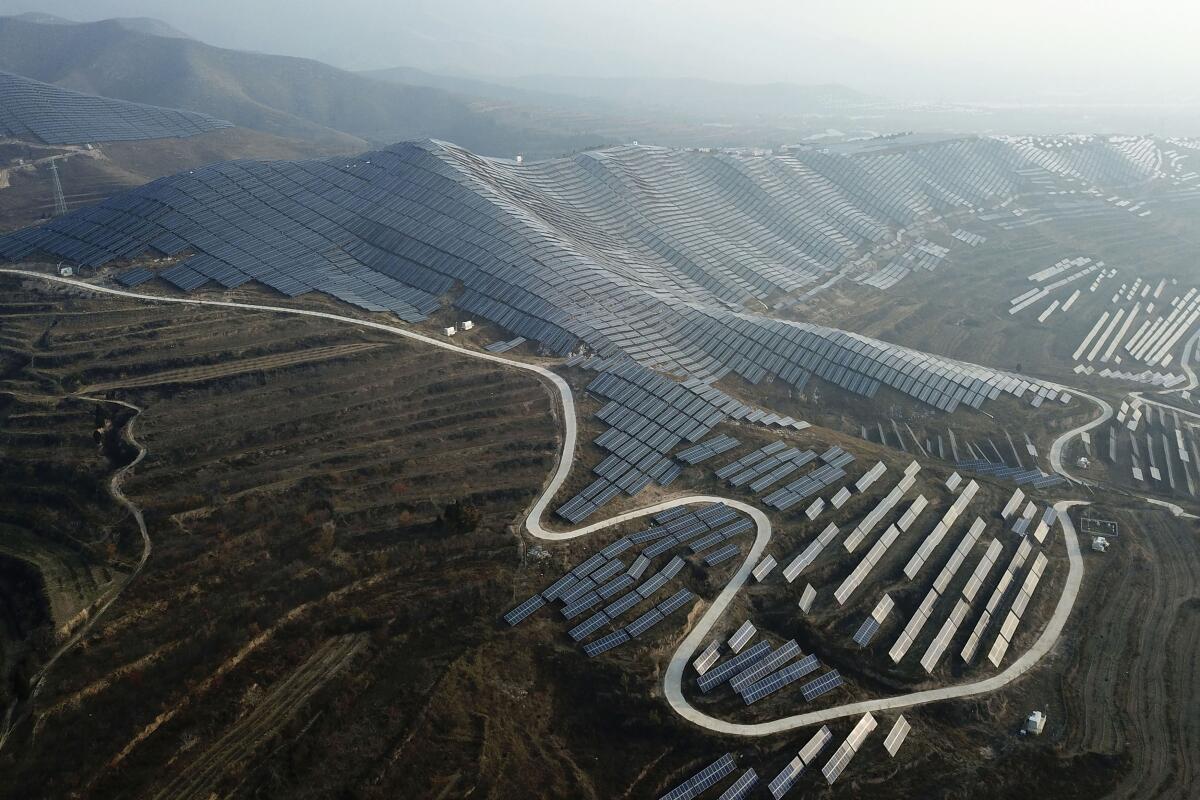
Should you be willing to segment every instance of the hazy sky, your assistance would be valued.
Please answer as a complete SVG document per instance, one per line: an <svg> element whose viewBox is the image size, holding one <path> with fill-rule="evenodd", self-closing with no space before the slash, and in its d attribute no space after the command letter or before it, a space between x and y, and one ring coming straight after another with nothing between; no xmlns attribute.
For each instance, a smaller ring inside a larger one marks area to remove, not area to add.
<svg viewBox="0 0 1200 800"><path fill-rule="evenodd" d="M0 0L2 12L42 11L80 20L118 16L154 16L212 44L322 59L349 69L401 65L487 77L545 73L599 76L699 77L740 82L788 81L806 83L840 82L868 91L918 99L1045 101L1151 98L1157 102L1195 102L1200 95L1200 2L1107 2L1103 0L1021 0L983 3L971 0L775 0L586 0L155 0Z"/></svg>

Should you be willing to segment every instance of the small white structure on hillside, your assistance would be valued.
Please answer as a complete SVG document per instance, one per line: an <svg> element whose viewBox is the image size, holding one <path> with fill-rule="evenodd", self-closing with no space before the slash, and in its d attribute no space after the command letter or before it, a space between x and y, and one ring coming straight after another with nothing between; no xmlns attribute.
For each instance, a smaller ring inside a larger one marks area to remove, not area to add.
<svg viewBox="0 0 1200 800"><path fill-rule="evenodd" d="M1085 456L1081 456L1077 461L1077 466L1082 469L1088 469L1090 466L1090 460Z"/></svg>
<svg viewBox="0 0 1200 800"><path fill-rule="evenodd" d="M59 270L60 276L65 277L72 277L74 273L72 266L62 266Z"/></svg>
<svg viewBox="0 0 1200 800"><path fill-rule="evenodd" d="M1039 735L1043 732L1046 720L1046 716L1040 711L1035 711L1031 713L1027 719L1023 730L1025 734Z"/></svg>
<svg viewBox="0 0 1200 800"><path fill-rule="evenodd" d="M463 331L468 331L473 329L474 325L473 320L466 320L461 323L461 327Z"/></svg>
<svg viewBox="0 0 1200 800"><path fill-rule="evenodd" d="M1102 536L1094 536L1092 542L1091 547L1093 551L1103 553L1107 552L1107 550L1110 544L1107 538Z"/></svg>
<svg viewBox="0 0 1200 800"><path fill-rule="evenodd" d="M452 326L443 328L443 333L447 336L453 336L457 331L456 327Z"/></svg>

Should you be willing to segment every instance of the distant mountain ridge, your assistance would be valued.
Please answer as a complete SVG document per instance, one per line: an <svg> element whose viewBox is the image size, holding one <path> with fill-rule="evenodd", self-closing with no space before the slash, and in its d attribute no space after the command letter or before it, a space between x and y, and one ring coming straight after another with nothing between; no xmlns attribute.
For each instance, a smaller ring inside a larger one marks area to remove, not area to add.
<svg viewBox="0 0 1200 800"><path fill-rule="evenodd" d="M191 39L190 35L159 19L150 17L118 17L110 20L132 31L170 38L178 38ZM64 18L52 14L37 12L28 12L11 17L19 20L36 24L71 25L87 24Z"/></svg>
<svg viewBox="0 0 1200 800"><path fill-rule="evenodd" d="M433 73L413 67L403 66L360 73L384 81L433 87L464 95L501 101L613 114L659 109L701 119L706 117L789 116L837 111L877 102L876 98L839 84L799 84L782 82L766 84L739 84L689 78L659 78L637 77L606 78L553 75L536 75L514 78L482 79Z"/></svg>
<svg viewBox="0 0 1200 800"><path fill-rule="evenodd" d="M873 100L870 96L839 84L801 84L782 82L763 84L728 83L696 78L619 77L615 78L580 77L553 75L535 75L505 81L510 85L523 89L595 98L637 106L658 107L693 114L750 115L771 114L781 116L828 111L863 105Z"/></svg>
<svg viewBox="0 0 1200 800"><path fill-rule="evenodd" d="M484 154L506 156L523 153L531 157L555 155L598 143L593 135L525 129L476 108L459 96L437 88L390 84L307 59L251 53L214 47L194 40L146 32L147 25L117 20L81 24L0 16L0 69L82 92L137 102L201 112L240 126L347 150L363 149L366 144L429 137L455 139Z"/></svg>

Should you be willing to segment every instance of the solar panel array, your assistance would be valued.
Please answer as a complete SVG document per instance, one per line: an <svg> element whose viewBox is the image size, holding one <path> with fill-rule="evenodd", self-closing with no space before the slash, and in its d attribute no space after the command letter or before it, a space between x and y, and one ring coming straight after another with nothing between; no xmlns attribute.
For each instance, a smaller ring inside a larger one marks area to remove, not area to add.
<svg viewBox="0 0 1200 800"><path fill-rule="evenodd" d="M864 556L838 587L835 591L834 596L839 605L844 605L870 573L889 548L899 536L901 532L897 526L891 525Z"/></svg>
<svg viewBox="0 0 1200 800"><path fill-rule="evenodd" d="M870 713L865 713L855 726L842 744L822 769L828 784L832 785L840 776L860 747L865 739L877 726L877 722Z"/></svg>
<svg viewBox="0 0 1200 800"><path fill-rule="evenodd" d="M799 647L795 640L791 640L774 650L763 659L755 664L741 671L730 680L730 687L737 692L742 693L748 686L780 668L788 662L802 654Z"/></svg>
<svg viewBox="0 0 1200 800"><path fill-rule="evenodd" d="M1014 599L1008 615L988 655L988 660L998 668L1015 635L1015 631L1048 563L1046 556L1039 552L1034 560L1017 595Z"/></svg>
<svg viewBox="0 0 1200 800"><path fill-rule="evenodd" d="M921 665L927 673L932 673L971 607L966 600L960 598L949 616L944 622L927 649L921 660Z"/></svg>
<svg viewBox="0 0 1200 800"><path fill-rule="evenodd" d="M785 579L788 583L792 582L809 566L813 563L825 547L835 538L839 531L838 527L831 523L799 554L790 562L783 572Z"/></svg>
<svg viewBox="0 0 1200 800"><path fill-rule="evenodd" d="M965 487L945 513L942 519L928 535L906 565L903 572L910 581L919 573L930 556L940 543L946 534L957 521L963 510L970 504L978 490L978 484L972 480Z"/></svg>
<svg viewBox="0 0 1200 800"><path fill-rule="evenodd" d="M788 685L810 674L819 668L819 663L815 655L809 655L775 672L745 688L742 695L746 705L750 705Z"/></svg>
<svg viewBox="0 0 1200 800"><path fill-rule="evenodd" d="M731 678L739 671L753 665L766 656L771 650L770 644L764 641L760 641L748 649L725 662L711 669L705 674L699 677L697 683L703 693L707 693Z"/></svg>
<svg viewBox="0 0 1200 800"><path fill-rule="evenodd" d="M895 756L911 729L911 726L902 714L896 720L892 728L884 739L884 748L892 758Z"/></svg>
<svg viewBox="0 0 1200 800"><path fill-rule="evenodd" d="M963 536L934 582L923 601L889 652L889 656L898 664L916 639L924 625L932 615L933 606L946 590L950 582L985 528L986 523L979 518ZM931 671L968 611L970 606L968 601L960 599L951 614L952 624L945 624L921 662L927 671Z"/></svg>
<svg viewBox="0 0 1200 800"><path fill-rule="evenodd" d="M811 764L832 738L832 733L827 726L822 726L809 740L787 766L769 783L768 788L773 798L778 800L784 796L796 783L806 767Z"/></svg>
<svg viewBox="0 0 1200 800"><path fill-rule="evenodd" d="M844 681L838 670L835 669L805 684L801 688L802 695L805 701L810 702L820 696L825 694L834 689L844 685Z"/></svg>
<svg viewBox="0 0 1200 800"><path fill-rule="evenodd" d="M1032 549L1031 540L1023 539L1013 555L1008 566L994 588L961 653L962 659L968 663L972 661L980 643L983 635L1009 587L1011 586L1017 572L1024 563Z"/></svg>
<svg viewBox="0 0 1200 800"><path fill-rule="evenodd" d="M836 483L845 477L846 473L840 466L826 463L797 480L765 496L762 502L781 511L787 510L811 496ZM843 465L855 459L848 453L838 459Z"/></svg>
<svg viewBox="0 0 1200 800"><path fill-rule="evenodd" d="M694 554L698 553L723 542L739 534L754 530L755 526L753 520L747 517L742 518L695 541L690 546Z"/></svg>
<svg viewBox="0 0 1200 800"><path fill-rule="evenodd" d="M888 492L864 518L844 542L844 546L847 552L853 552L857 547L874 529L879 523L900 501L904 495L915 483L915 474L906 475Z"/></svg>
<svg viewBox="0 0 1200 800"><path fill-rule="evenodd" d="M956 462L956 468L966 470L1011 481L1019 486L1029 486L1036 489L1042 489L1060 485L1066 481L1062 476L1055 474L1048 474L1037 468L1028 469L1009 466L1005 464L982 459L973 459Z"/></svg>
<svg viewBox="0 0 1200 800"><path fill-rule="evenodd" d="M47 144L72 144L188 137L217 129L231 127L232 123L195 112L173 109L80 93L0 70L0 137L38 140Z"/></svg>
<svg viewBox="0 0 1200 800"><path fill-rule="evenodd" d="M194 252L172 276L184 288L198 279L229 288L253 280L289 296L317 290L372 311L387 310L414 322L429 314L454 285L463 287L454 305L562 356L584 345L604 359L621 353L649 367L710 381L734 372L754 384L770 376L801 389L813 374L854 393L872 396L884 385L948 412L963 403L975 408L1005 392L1021 397L1038 385L1018 376L926 354L815 324L770 319L737 311L743 301L800 290L930 214L977 206L998 193L1012 192L1023 179L1013 173L1013 149L995 140L963 139L885 153L803 150L784 156L765 158L624 146L533 164L486 159L441 141L408 142L351 158L288 162L223 162L159 180L31 229L0 237L0 258L16 261L35 253L94 267L143 255Z"/></svg>
<svg viewBox="0 0 1200 800"><path fill-rule="evenodd" d="M694 465L727 451L739 445L739 439L723 434L676 453L676 458L689 465Z"/></svg>
<svg viewBox="0 0 1200 800"><path fill-rule="evenodd" d="M691 800L705 791L733 772L737 766L733 755L728 753L723 756L660 798L660 800Z"/></svg>
<svg viewBox="0 0 1200 800"><path fill-rule="evenodd" d="M742 800L750 794L750 793L759 782L759 778L755 770L753 768L748 769L732 784L719 796L718 800Z"/></svg>
<svg viewBox="0 0 1200 800"><path fill-rule="evenodd" d="M748 407L711 386L695 381L675 381L629 359L593 359L583 363L584 368L600 370L600 374L588 384L586 391L608 402L594 414L609 427L593 441L610 454L592 469L598 477L582 491L558 508L556 513L573 523L578 523L623 492L631 497L654 481L665 486L679 474L679 466L665 455L683 441L697 442L731 413ZM729 437L716 437L725 440L738 441Z"/></svg>
<svg viewBox="0 0 1200 800"><path fill-rule="evenodd" d="M503 616L508 625L516 625L552 601L559 601L564 619L575 620L591 610L591 615L574 625L567 633L578 643L597 633L658 592L683 569L684 560L676 554L655 574L636 585L651 563L651 559L712 528L728 532L752 521L722 503L714 503L697 510L678 507L657 514L651 527L617 539L583 561L556 580L542 592L524 601ZM682 587L668 598L644 611L632 621L585 645L583 650L590 656L598 655L643 634L694 599L696 595ZM638 545L646 545L628 567L617 557ZM718 653L712 647L711 661L715 662Z"/></svg>

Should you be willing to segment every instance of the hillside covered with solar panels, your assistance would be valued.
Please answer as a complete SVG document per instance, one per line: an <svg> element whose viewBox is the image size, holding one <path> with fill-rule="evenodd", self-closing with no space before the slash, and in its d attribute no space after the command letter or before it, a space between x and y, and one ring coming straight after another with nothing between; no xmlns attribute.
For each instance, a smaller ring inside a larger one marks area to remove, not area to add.
<svg viewBox="0 0 1200 800"><path fill-rule="evenodd" d="M1195 798L1200 781L1196 664L1200 657L1200 276L1195 222L1200 211L1200 114L1177 111L1155 128L1145 107L903 101L854 82L732 84L730 76L520 77L513 56L585 63L589 42L563 35L543 48L546 18L450 3L335 9L337 25L306 25L321 1L269 13L245 3L233 13L76 23L44 13L0 17L0 798L650 798L684 800L1052 797L1058 800ZM707 43L692 36L709 9L687 8L686 47L716 64L745 23L765 52L776 34L814 61L777 8L767 24L728 4L738 20ZM514 17L519 44L506 49L499 16L480 39L469 23L490 13ZM636 68L637 27L656 4L644 1L618 31ZM591 38L613 16L571 13ZM221 41L260 41L255 53L209 45L228 24ZM300 58L314 40L338 64ZM938 19L901 12L936 33ZM917 65L896 75L916 90Z"/></svg>
<svg viewBox="0 0 1200 800"><path fill-rule="evenodd" d="M74 144L188 137L223 128L231 127L231 123L195 112L166 108L80 93L0 70L0 137L30 139L47 144Z"/></svg>
<svg viewBox="0 0 1200 800"><path fill-rule="evenodd" d="M624 354L656 369L710 380L735 372L753 384L772 376L801 389L813 374L868 398L885 385L943 410L980 405L1002 393L1043 398L1048 390L1022 377L920 353L826 326L778 320L760 311L830 279L840 268L896 238L897 232L948 213L995 203L1027 189L1039 176L1078 176L1109 185L1143 180L1153 172L1156 149L1151 140L1093 138L1061 154L1032 143L988 138L928 137L917 142L890 139L763 157L627 146L530 164L481 158L451 144L434 141L403 143L346 160L223 163L157 181L54 221L0 239L0 256L14 261L41 255L96 268L153 254L182 258L157 272L140 266L119 273L119 282L130 287L156 276L185 291L211 284L231 288L254 280L290 297L318 290L370 311L390 311L410 323L424 319L449 295L456 306L563 356L582 347L601 356Z"/></svg>

